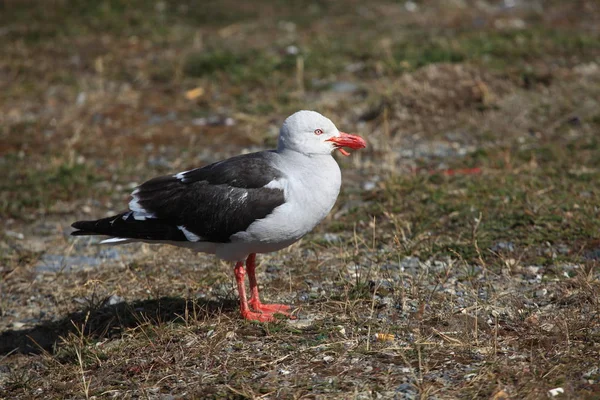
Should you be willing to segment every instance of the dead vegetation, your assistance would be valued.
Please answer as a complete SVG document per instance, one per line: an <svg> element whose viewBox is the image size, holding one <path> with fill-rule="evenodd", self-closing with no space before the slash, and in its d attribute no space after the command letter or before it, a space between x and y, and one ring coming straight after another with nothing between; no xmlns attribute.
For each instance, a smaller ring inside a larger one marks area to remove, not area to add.
<svg viewBox="0 0 600 400"><path fill-rule="evenodd" d="M251 7L227 1L196 8L191 2L68 1L47 6L37 2L4 1L0 6L0 164L0 214L4 222L0 246L0 398L435 398L596 398L600 388L600 249L599 186L600 10L594 1L504 2L331 2L289 6L265 0ZM131 188L146 179L274 144L282 118L300 108L314 108L331 117L339 127L368 137L369 149L341 161L345 188L333 213L315 232L288 249L258 259L265 298L296 305L298 320L267 324L247 323L238 317L230 265L174 248L142 246L99 248L93 239L70 239L69 223L85 215L99 217L124 208Z"/></svg>

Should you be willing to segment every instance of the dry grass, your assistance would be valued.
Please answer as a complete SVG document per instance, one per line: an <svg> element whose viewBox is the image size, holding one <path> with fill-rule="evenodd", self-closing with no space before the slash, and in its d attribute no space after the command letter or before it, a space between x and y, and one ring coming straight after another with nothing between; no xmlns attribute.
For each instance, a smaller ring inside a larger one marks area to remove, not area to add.
<svg viewBox="0 0 600 400"><path fill-rule="evenodd" d="M417 9L409 12L411 2L331 2L297 6L264 0L251 7L225 1L198 8L187 2L85 1L70 0L43 7L37 2L6 1L0 4L0 173L0 214L5 222L0 244L0 397L13 398L472 398L547 398L551 389L562 388L557 398L597 398L600 387L600 222L598 206L600 105L600 10L594 1L519 2L508 10L498 2L415 2ZM111 250L97 247L93 239L70 239L69 223L81 217L100 217L123 208L133 185L158 174L181 170L238 153L274 145L281 119L299 108L316 109L331 117L340 128L367 136L369 148L341 161L345 186L333 214L310 235L284 251L259 257L259 277L266 299L296 305L299 319L263 325L239 319L230 264L174 248L134 245Z"/></svg>

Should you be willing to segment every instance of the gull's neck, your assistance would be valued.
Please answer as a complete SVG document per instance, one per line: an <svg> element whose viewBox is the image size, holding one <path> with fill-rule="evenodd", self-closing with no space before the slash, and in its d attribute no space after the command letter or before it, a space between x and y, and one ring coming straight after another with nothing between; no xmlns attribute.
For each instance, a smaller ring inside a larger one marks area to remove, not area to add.
<svg viewBox="0 0 600 400"><path fill-rule="evenodd" d="M290 158L305 157L313 159L317 159L332 158L332 153L326 154L306 153L285 147L279 147L274 151L279 154L285 158Z"/></svg>

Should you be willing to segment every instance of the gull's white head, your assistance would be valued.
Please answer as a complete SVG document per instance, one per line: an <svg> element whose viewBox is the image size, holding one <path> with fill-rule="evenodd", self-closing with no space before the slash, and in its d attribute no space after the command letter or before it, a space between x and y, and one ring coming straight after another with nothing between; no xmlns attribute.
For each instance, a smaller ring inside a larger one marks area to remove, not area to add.
<svg viewBox="0 0 600 400"><path fill-rule="evenodd" d="M358 149L366 147L366 142L360 136L347 134L338 130L331 120L314 111L303 110L295 113L286 119L281 128L278 144L278 150L290 149L308 155L326 155L330 154L337 149L344 155L350 155L342 147L348 147L352 149Z"/></svg>

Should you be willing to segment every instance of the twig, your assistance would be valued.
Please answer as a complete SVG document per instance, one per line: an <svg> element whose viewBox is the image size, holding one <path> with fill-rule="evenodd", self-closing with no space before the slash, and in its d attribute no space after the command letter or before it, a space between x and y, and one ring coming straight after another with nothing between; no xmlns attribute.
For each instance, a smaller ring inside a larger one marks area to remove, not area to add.
<svg viewBox="0 0 600 400"><path fill-rule="evenodd" d="M304 60L303 56L299 55L296 59L296 82L299 95L300 94L304 94Z"/></svg>
<svg viewBox="0 0 600 400"><path fill-rule="evenodd" d="M482 267L485 271L487 274L487 265L483 259L481 251L478 244L477 234L479 226L482 220L482 213L480 212L478 217L475 222L475 224L473 227L472 234L472 238L475 249L478 256L478 259L481 264Z"/></svg>
<svg viewBox="0 0 600 400"><path fill-rule="evenodd" d="M80 368L82 384L84 393L87 400L89 400L89 389L91 381L87 381L85 376L85 372L83 362L81 350L80 348L76 347L75 350Z"/></svg>

